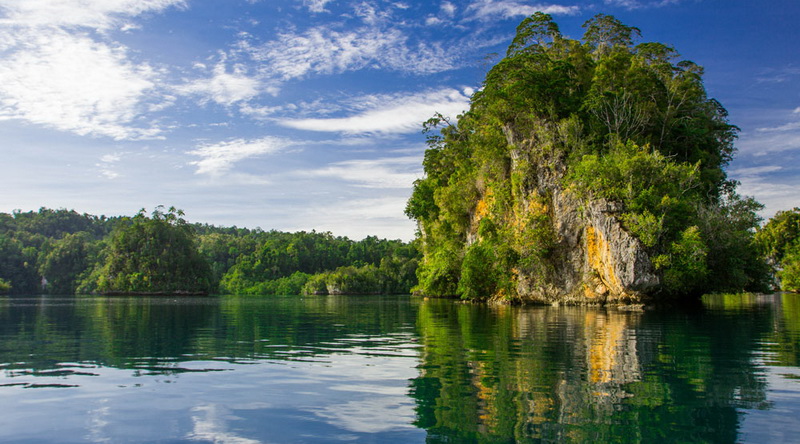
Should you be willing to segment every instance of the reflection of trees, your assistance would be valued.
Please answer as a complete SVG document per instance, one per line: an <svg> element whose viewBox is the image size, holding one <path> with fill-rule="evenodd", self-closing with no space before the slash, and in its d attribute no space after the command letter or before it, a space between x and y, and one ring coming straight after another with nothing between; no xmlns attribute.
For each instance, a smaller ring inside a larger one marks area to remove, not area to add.
<svg viewBox="0 0 800 444"><path fill-rule="evenodd" d="M770 363L775 365L790 366L800 366L800 294L785 293L777 297L774 332L769 339L774 345L774 354Z"/></svg>
<svg viewBox="0 0 800 444"><path fill-rule="evenodd" d="M735 323L726 313L706 312L693 314L624 312L592 308L550 307L527 308L473 306L432 299L421 304L418 321L423 349L420 376L412 382L411 394L417 400L418 426L428 429L430 442L485 441L489 442L522 441L640 442L683 441L734 442L738 423L737 408L764 406L765 386L753 362L754 340L770 326L769 311L761 309L736 314Z"/></svg>
<svg viewBox="0 0 800 444"><path fill-rule="evenodd" d="M89 363L148 372L167 373L185 371L179 367L181 362L194 360L281 359L316 355L359 346L368 346L385 339L385 334L413 331L414 309L407 297L358 298L329 296L300 298L212 298L122 297L103 298L73 297L62 298L42 297L13 300L9 298L0 299L0 362L9 367L39 371L56 369L62 363ZM382 335L382 340L371 341L368 337ZM349 342L340 340L349 337L358 339Z"/></svg>

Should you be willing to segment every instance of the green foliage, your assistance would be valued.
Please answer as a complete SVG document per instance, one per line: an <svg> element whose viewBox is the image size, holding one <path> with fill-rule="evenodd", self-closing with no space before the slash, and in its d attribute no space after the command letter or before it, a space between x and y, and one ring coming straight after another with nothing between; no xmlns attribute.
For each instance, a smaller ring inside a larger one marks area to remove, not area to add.
<svg viewBox="0 0 800 444"><path fill-rule="evenodd" d="M565 182L586 199L604 199L622 204L621 219L628 224L628 228L648 246L655 246L663 237L667 241L671 241L669 234L691 222L696 205L702 202L702 196L698 193L699 175L697 166L678 163L647 147L638 147L630 141L626 144L618 144L604 156L586 155L571 168Z"/></svg>
<svg viewBox="0 0 800 444"><path fill-rule="evenodd" d="M799 287L798 283L800 274L798 270L798 253L800 242L800 208L793 208L792 210L780 211L761 229L756 234L755 241L761 251L766 257L773 271L780 282L780 288L787 291L798 291Z"/></svg>
<svg viewBox="0 0 800 444"><path fill-rule="evenodd" d="M461 274L458 286L458 292L463 299L477 300L478 299L487 299L495 294L500 284L499 279L500 275L495 268L497 258L493 250L482 243L478 242L467 248L461 268Z"/></svg>
<svg viewBox="0 0 800 444"><path fill-rule="evenodd" d="M45 255L39 268L41 275L46 279L47 283L44 290L52 294L74 294L80 282L88 273L95 262L100 245L85 231L72 234L68 234L54 242L49 252Z"/></svg>
<svg viewBox="0 0 800 444"><path fill-rule="evenodd" d="M242 294L265 295L301 295L304 287L311 277L309 274L298 271L288 276L269 281L258 283L252 287L241 293Z"/></svg>
<svg viewBox="0 0 800 444"><path fill-rule="evenodd" d="M775 263L780 263L783 259L788 249L794 245L800 238L800 208L795 207L791 210L784 211L780 211L772 218L768 222L756 235L757 241L763 253Z"/></svg>
<svg viewBox="0 0 800 444"><path fill-rule="evenodd" d="M3 279L0 279L0 294L4 294L8 293L11 289L11 284Z"/></svg>
<svg viewBox="0 0 800 444"><path fill-rule="evenodd" d="M335 237L330 233L305 232L289 233L273 231L256 235L255 246L252 252L237 256L234 263L220 279L220 290L226 293L237 294L271 294L278 282L283 282L294 273L300 272L306 275L314 275L349 266L356 268L367 266L383 267L383 261L388 261L386 267L393 263L397 268L414 267L419 253L415 247L397 240L387 240L369 236L359 241L354 241L341 237ZM317 293L323 290L316 279L309 280L312 289L306 293ZM300 294L305 281L300 286L294 285L283 288L291 294ZM411 286L406 283L395 287L398 293L408 292Z"/></svg>
<svg viewBox="0 0 800 444"><path fill-rule="evenodd" d="M309 278L302 290L302 294L408 294L416 283L415 273L417 266L417 258L401 258L394 256L382 259L379 266L368 264L359 267L355 266L343 266L331 271L317 274Z"/></svg>
<svg viewBox="0 0 800 444"><path fill-rule="evenodd" d="M0 234L0 278L7 282L10 287L7 291L18 294L31 293L35 293L39 287L40 280L36 268L36 248L26 247L24 243L16 238Z"/></svg>
<svg viewBox="0 0 800 444"><path fill-rule="evenodd" d="M663 271L663 291L672 295L694 294L703 290L703 283L709 273L706 263L706 258L708 254L708 248L701 235L698 227L692 225L682 232L680 237L677 241L672 243L668 254L657 256L654 261L656 268Z"/></svg>
<svg viewBox="0 0 800 444"><path fill-rule="evenodd" d="M796 240L794 243L785 249L785 253L781 262L781 270L776 274L780 280L782 290L787 291L800 292L800 240Z"/></svg>
<svg viewBox="0 0 800 444"><path fill-rule="evenodd" d="M110 235L104 262L99 267L99 271L95 273L97 291L109 293L173 293L177 292L206 293L211 289L211 270L207 261L198 252L193 228L182 218L183 212L172 207L165 213L162 207L157 207L149 218L142 210L126 224L120 224Z"/></svg>
<svg viewBox="0 0 800 444"><path fill-rule="evenodd" d="M755 239L755 233L762 219L757 213L764 207L752 198L744 198L730 191L725 194L715 203L701 206L698 213L699 227L708 247L707 264L710 273L707 278L706 287L715 291L730 292L748 291L753 292L770 292L770 271L766 261L760 252Z"/></svg>

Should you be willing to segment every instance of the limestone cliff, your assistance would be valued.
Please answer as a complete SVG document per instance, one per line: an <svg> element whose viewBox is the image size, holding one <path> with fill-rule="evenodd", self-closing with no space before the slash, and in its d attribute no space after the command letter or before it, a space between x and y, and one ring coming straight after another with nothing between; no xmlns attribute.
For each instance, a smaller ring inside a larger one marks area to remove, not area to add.
<svg viewBox="0 0 800 444"><path fill-rule="evenodd" d="M510 126L504 126L504 134L511 151L511 171L521 170L520 164L531 165L522 174L528 174L527 183L516 195L523 196L547 196L551 207L545 209L555 237L555 244L548 259L553 266L544 268L546 275L542 276L520 270L518 274L517 296L520 300L545 303L576 303L581 304L636 303L658 286L659 281L645 246L627 230L615 215L619 213L620 205L606 200L582 201L562 185L567 166L560 157L540 158L542 138L532 134L525 136L518 133ZM530 212L532 203L523 197L520 205ZM481 215L479 211L473 218L472 227L478 227ZM470 238L473 242L479 238L473 228ZM554 152L563 152L563 148Z"/></svg>

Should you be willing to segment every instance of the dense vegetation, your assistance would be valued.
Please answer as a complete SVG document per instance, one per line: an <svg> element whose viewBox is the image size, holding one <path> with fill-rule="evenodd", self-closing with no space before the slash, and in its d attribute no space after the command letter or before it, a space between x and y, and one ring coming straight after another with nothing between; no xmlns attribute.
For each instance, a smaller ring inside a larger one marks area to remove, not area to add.
<svg viewBox="0 0 800 444"><path fill-rule="evenodd" d="M791 210L778 212L756 235L756 239L768 261L777 271L776 276L779 280L781 290L800 292L800 208L795 208Z"/></svg>
<svg viewBox="0 0 800 444"><path fill-rule="evenodd" d="M39 293L61 294L86 293L167 293L301 294L304 288L310 293L332 293L367 294L408 293L416 283L415 270L419 254L415 246L398 240L386 240L371 236L359 241L334 236L330 233L304 232L292 233L190 224L183 219L183 211L158 207L149 216L143 210L133 217L98 217L67 210L41 209L37 212L0 213L0 293L32 294Z"/></svg>
<svg viewBox="0 0 800 444"><path fill-rule="evenodd" d="M549 15L538 13L522 21L504 59L490 70L480 91L473 96L470 110L458 118L457 124L438 114L425 124L429 147L424 157L425 178L418 180L405 212L418 222L424 255L418 272L420 293L435 296L457 295L470 299L517 299L519 275L540 279L558 267L554 257L558 242L553 229L552 189L559 187L585 203L608 202L614 217L644 245L660 279L656 296L669 297L713 291L765 290L767 269L752 239L762 206L752 199L739 196L723 170L732 158L738 129L728 122L723 105L707 96L702 81L703 69L691 61L680 61L674 48L660 43L635 43L641 32L601 13L584 24L585 33L581 41L563 37Z"/></svg>

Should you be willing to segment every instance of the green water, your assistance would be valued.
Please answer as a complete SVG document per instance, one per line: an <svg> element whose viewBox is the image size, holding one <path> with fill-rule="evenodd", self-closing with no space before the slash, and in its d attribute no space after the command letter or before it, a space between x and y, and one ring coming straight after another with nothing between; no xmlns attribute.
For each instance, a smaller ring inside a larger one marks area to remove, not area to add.
<svg viewBox="0 0 800 444"><path fill-rule="evenodd" d="M77 297L0 297L0 442L202 442L225 443L361 442L797 442L800 433L800 299L797 295L709 297L691 310L629 312L599 308L486 306L407 297L121 298Z"/></svg>

